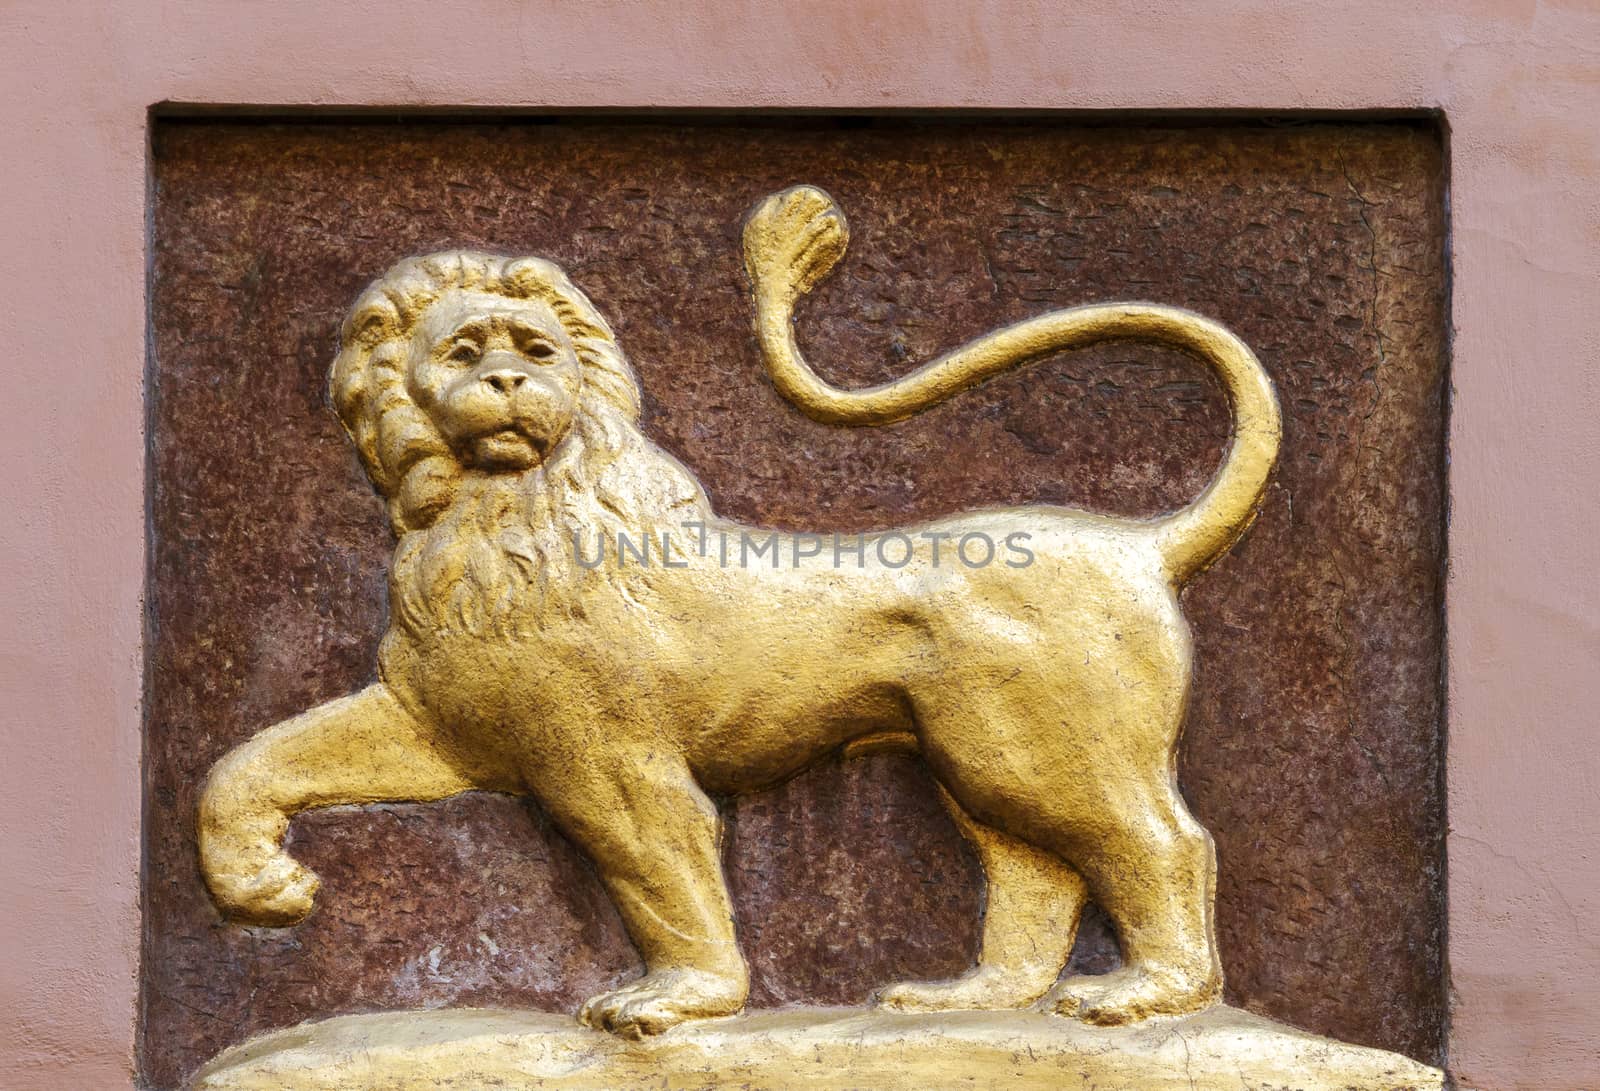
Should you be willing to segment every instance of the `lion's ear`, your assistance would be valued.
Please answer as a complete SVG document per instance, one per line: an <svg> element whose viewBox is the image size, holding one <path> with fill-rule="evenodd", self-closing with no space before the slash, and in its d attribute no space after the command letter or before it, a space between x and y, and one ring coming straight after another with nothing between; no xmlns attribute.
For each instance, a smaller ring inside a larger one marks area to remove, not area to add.
<svg viewBox="0 0 1600 1091"><path fill-rule="evenodd" d="M348 348L360 348L369 352L398 338L402 334L403 318L393 301L384 292L369 290L365 297L359 300L344 323L341 332L341 343Z"/></svg>

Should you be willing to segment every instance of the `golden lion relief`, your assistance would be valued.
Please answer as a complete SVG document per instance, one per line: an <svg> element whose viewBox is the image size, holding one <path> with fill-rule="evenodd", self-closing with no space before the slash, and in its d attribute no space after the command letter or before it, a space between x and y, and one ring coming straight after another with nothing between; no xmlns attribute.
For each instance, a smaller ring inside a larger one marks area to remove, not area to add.
<svg viewBox="0 0 1600 1091"><path fill-rule="evenodd" d="M770 197L749 215L743 236L763 356L779 390L818 421L880 425L912 415L998 372L1064 349L1115 339L1152 340L1190 352L1219 374L1233 410L1233 440L1213 481L1189 507L1156 519L1117 518L1046 506L986 510L879 535L913 543L903 565L870 547L844 565L726 565L704 548L673 555L671 564L587 564L574 540L660 541L691 523L718 535L748 531L716 516L692 474L641 434L637 383L605 320L553 263L455 251L403 261L364 293L347 319L329 383L334 404L388 510L395 534L390 627L380 647L378 683L264 731L217 763L201 800L198 851L215 901L239 921L288 926L308 914L318 881L281 847L291 816L312 807L440 799L473 789L529 794L590 857L648 967L642 979L585 1004L583 1022L634 1037L742 1008L748 988L719 857L719 815L711 799L773 784L828 753L900 745L920 751L982 863L988 886L979 964L956 981L891 986L878 1000L902 1010L1040 1007L1104 1025L1197 1010L1217 1001L1222 981L1212 922L1215 866L1211 840L1182 804L1173 765L1191 673L1191 645L1177 592L1233 543L1252 521L1277 452L1281 420L1270 381L1247 347L1219 325L1173 308L1123 303L1053 312L985 336L895 382L856 392L829 387L807 367L793 340L793 306L844 254L844 220L825 193L801 186ZM1083 905L1092 896L1115 922L1125 966L1109 975L1060 979ZM939 540L977 533L997 542L1024 534L1032 564L939 565Z"/></svg>

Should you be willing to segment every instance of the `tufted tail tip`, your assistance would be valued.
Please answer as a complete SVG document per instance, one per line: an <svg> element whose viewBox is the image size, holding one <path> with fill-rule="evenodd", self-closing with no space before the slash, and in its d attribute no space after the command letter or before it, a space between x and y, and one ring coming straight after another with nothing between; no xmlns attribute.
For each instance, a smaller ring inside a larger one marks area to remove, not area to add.
<svg viewBox="0 0 1600 1091"><path fill-rule="evenodd" d="M758 297L777 290L790 300L810 290L832 270L847 249L849 233L845 217L829 194L816 187L801 184L770 195L756 205L746 217L743 236L744 256L748 274Z"/></svg>

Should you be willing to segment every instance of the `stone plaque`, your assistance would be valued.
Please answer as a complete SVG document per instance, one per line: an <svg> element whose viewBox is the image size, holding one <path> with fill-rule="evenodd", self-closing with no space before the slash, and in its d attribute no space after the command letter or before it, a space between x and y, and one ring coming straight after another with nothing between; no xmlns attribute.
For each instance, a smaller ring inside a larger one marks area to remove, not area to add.
<svg viewBox="0 0 1600 1091"><path fill-rule="evenodd" d="M638 955L589 863L541 809L508 795L464 794L441 804L386 803L309 812L289 829L289 852L323 878L315 913L283 931L238 922L292 923L304 906L251 914L249 891L208 897L196 862L198 790L218 759L265 727L372 682L384 623L391 534L431 500L377 501L323 396L342 321L363 285L407 255L464 249L550 258L596 303L641 378L644 433L698 476L720 514L767 528L853 534L1007 503L1148 516L1187 504L1214 474L1231 419L1221 391L1189 357L1142 343L1089 347L1011 371L900 424L853 430L807 419L772 386L754 333L739 228L753 203L800 180L821 185L850 212L858 241L801 306L801 338L837 387L889 382L963 340L1067 306L1141 298L1209 315L1248 344L1272 378L1283 413L1282 452L1254 530L1183 596L1197 664L1179 767L1186 800L1217 843L1216 934L1231 1004L1321 1033L1437 1061L1441 1041L1439 709L1443 327L1442 178L1437 133L1411 125L1143 128L786 121L749 124L164 125L157 134L153 402L154 504L144 1065L154 1087L176 1087L224 1046L304 1019L373 1009L488 1005L565 1011L638 975ZM982 874L919 758L887 752L821 763L774 789L728 798L723 856L753 1007L857 1003L894 981L959 975L978 957ZM1074 973L1114 969L1115 930L1091 911L1072 959Z"/></svg>

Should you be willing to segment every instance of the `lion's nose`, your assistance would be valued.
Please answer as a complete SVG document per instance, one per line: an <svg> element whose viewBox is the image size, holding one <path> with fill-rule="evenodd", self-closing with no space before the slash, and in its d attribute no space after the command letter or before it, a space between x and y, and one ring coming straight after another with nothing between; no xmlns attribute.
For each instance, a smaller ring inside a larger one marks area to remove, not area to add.
<svg viewBox="0 0 1600 1091"><path fill-rule="evenodd" d="M514 369L502 369L485 373L480 380L489 385L501 394L507 394L513 391L525 381L527 377L525 372Z"/></svg>

